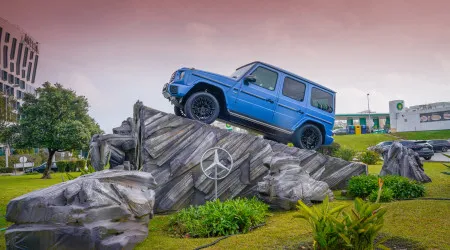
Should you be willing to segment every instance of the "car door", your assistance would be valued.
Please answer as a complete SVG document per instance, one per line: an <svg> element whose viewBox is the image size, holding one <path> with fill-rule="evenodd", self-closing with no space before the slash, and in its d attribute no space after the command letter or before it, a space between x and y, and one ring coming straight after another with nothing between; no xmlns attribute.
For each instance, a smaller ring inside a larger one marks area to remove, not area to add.
<svg viewBox="0 0 450 250"><path fill-rule="evenodd" d="M250 75L254 77L256 81L252 82L246 81L246 76L241 79L239 92L232 110L231 110L233 114L241 117L241 118L249 120L256 120L268 124L273 124L273 116L276 105L276 87L279 76L277 72L269 68L262 65L259 65L246 75Z"/></svg>
<svg viewBox="0 0 450 250"><path fill-rule="evenodd" d="M283 84L279 88L279 93L277 105L276 104L274 115L274 125L281 128L291 131L295 129L296 124L303 118L305 111L305 103L304 101L306 89L306 83L300 81L289 76L284 75Z"/></svg>

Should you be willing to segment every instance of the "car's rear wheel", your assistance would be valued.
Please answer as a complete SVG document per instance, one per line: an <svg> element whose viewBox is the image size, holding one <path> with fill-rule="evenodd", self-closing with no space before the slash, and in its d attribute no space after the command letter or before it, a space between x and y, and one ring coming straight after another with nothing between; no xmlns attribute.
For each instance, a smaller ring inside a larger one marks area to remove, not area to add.
<svg viewBox="0 0 450 250"><path fill-rule="evenodd" d="M425 160L429 160L433 157L427 156L429 157L424 157Z"/></svg>
<svg viewBox="0 0 450 250"><path fill-rule="evenodd" d="M186 101L184 111L187 117L191 119L200 121L207 124L210 124L216 120L219 115L220 111L220 106L218 101L215 96L209 93L205 92L198 92L191 95Z"/></svg>
<svg viewBox="0 0 450 250"><path fill-rule="evenodd" d="M444 148L443 146L441 150L443 151L441 152L447 152L448 150L448 148L444 146Z"/></svg>
<svg viewBox="0 0 450 250"><path fill-rule="evenodd" d="M312 124L305 124L294 133L293 143L296 147L304 149L315 150L317 150L322 144L323 137L322 133L318 127Z"/></svg>
<svg viewBox="0 0 450 250"><path fill-rule="evenodd" d="M181 117L185 117L185 114L183 110L176 106L174 106L174 114Z"/></svg>

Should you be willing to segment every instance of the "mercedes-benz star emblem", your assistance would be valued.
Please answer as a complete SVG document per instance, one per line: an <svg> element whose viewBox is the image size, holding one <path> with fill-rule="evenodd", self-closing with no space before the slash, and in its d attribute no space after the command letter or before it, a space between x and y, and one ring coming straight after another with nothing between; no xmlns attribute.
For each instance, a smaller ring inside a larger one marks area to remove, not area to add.
<svg viewBox="0 0 450 250"><path fill-rule="evenodd" d="M208 178L215 180L219 180L225 178L231 172L233 165L233 160L231 155L224 149L218 147L214 147L205 151L201 158L200 164L203 172ZM213 150L214 150L214 158L213 162L209 165L205 166L204 162L205 160L205 156L209 157L208 153ZM219 152L221 151L225 152L228 156L228 159L230 163L229 166L225 166L225 160L227 159L221 159L219 156Z"/></svg>

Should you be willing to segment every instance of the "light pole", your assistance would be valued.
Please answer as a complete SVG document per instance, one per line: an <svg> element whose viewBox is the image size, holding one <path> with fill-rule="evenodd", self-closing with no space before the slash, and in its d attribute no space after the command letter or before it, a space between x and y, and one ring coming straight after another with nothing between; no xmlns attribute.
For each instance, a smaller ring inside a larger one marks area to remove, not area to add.
<svg viewBox="0 0 450 250"><path fill-rule="evenodd" d="M369 121L368 123L369 131L372 131L370 130L371 120L370 110L369 97L369 93L367 93L368 108L368 115Z"/></svg>
<svg viewBox="0 0 450 250"><path fill-rule="evenodd" d="M9 166L8 158L9 156L9 148L7 140L5 143L5 161L6 159L5 167L8 168ZM5 98L5 124L9 123L8 122L7 116L8 112L7 110L8 106L8 96L6 93Z"/></svg>

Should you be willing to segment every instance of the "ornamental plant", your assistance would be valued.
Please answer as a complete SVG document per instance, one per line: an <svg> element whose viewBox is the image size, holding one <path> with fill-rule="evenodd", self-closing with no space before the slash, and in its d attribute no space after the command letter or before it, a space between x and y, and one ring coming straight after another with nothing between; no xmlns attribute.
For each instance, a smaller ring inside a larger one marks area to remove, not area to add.
<svg viewBox="0 0 450 250"><path fill-rule="evenodd" d="M366 202L359 198L355 199L353 207L349 213L344 210L348 205L343 205L332 208L329 204L328 195L321 205L310 208L301 201L299 201L297 206L300 210L300 214L294 217L301 218L307 220L313 231L314 249L355 249L362 250L375 249L375 247L385 247L380 245L375 245L374 241L377 235L384 225L384 217L386 210L379 205L381 204Z"/></svg>
<svg viewBox="0 0 450 250"><path fill-rule="evenodd" d="M169 224L169 231L178 236L187 237L209 237L222 236L248 232L252 228L260 225L264 223L268 214L268 205L255 198L250 199L242 198L237 198L221 202L220 200L208 201L203 205L199 206L192 206L183 209L171 216Z"/></svg>

